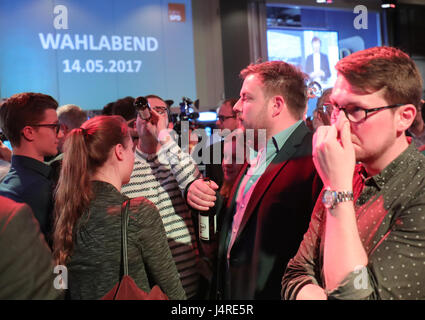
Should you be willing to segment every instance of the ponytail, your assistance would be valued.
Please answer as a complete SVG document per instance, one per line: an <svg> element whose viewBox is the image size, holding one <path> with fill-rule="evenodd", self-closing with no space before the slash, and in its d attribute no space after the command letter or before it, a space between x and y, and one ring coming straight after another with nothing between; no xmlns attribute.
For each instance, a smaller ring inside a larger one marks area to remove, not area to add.
<svg viewBox="0 0 425 320"><path fill-rule="evenodd" d="M127 124L123 118L119 116L98 116L87 121L79 128L72 130L67 137L64 146L64 156L60 176L56 190L55 201L55 223L53 237L53 254L56 264L65 265L73 250L73 240L74 230L77 222L88 208L93 196L93 192L91 186L91 177L97 168L101 166L107 161L112 147L119 143L125 145L128 138Z"/></svg>
<svg viewBox="0 0 425 320"><path fill-rule="evenodd" d="M73 245L73 233L76 222L81 216L91 199L92 193L90 182L90 175L88 171L88 151L85 142L85 129L74 129L67 137L64 147L65 151L60 176L56 190L55 205L55 228L53 236L54 240L54 250L53 254L57 264L66 265L66 259L71 253Z"/></svg>

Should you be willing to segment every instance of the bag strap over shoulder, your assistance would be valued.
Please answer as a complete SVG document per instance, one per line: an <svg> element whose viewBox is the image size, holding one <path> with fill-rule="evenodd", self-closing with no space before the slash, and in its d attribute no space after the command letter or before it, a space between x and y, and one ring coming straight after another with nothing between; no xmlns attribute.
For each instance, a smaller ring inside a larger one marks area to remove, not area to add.
<svg viewBox="0 0 425 320"><path fill-rule="evenodd" d="M122 242L122 255L121 260L122 258L123 274L120 278L122 279L123 276L127 276L129 274L128 269L128 244L127 240L128 240L127 236L128 222L129 216L128 211L130 203L130 200L126 200L123 204L122 206L121 217L121 228Z"/></svg>

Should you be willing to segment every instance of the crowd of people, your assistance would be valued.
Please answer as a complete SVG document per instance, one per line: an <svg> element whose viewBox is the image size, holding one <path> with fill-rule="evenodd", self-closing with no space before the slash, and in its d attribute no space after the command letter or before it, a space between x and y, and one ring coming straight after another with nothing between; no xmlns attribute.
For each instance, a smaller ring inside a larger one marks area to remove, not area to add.
<svg viewBox="0 0 425 320"><path fill-rule="evenodd" d="M216 127L221 129L219 141L205 148L205 171L172 135L169 103L158 95L145 94L151 116L145 117L133 97L125 97L105 106L101 115L88 119L86 112L76 105L59 106L54 98L46 94L27 92L13 95L0 103L0 123L3 133L11 143L12 151L0 143L3 175L0 179L0 299L101 299L118 283L122 274L122 224L124 204L128 204L128 273L141 290L148 292L156 285L172 300L195 299L230 300L425 299L425 173L424 138L425 126L422 95L423 81L413 60L401 50L390 47L374 47L351 54L336 63L337 81L318 98L311 123L305 121L308 75L287 62L275 61L251 64L239 73L243 81L239 99L227 99L219 106ZM216 235L207 242L199 238L199 212L215 212Z"/></svg>

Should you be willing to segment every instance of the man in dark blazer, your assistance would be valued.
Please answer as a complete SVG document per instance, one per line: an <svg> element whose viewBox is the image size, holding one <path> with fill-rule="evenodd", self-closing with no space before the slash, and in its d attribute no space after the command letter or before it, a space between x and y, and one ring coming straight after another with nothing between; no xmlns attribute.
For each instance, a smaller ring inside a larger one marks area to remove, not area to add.
<svg viewBox="0 0 425 320"><path fill-rule="evenodd" d="M312 42L313 53L307 57L305 67L305 71L313 81L324 82L331 76L329 65L328 56L320 51L321 45L321 40L317 37L313 37Z"/></svg>
<svg viewBox="0 0 425 320"><path fill-rule="evenodd" d="M239 99L234 108L240 118L248 136L250 132L254 135L254 150L259 151L250 163L246 163L234 185L231 195L225 209L223 227L219 231L218 262L215 273L216 293L215 297L219 299L280 299L281 279L291 255L296 252L307 228L315 201L320 192L322 184L315 170L312 159L312 135L302 120L307 101L305 81L306 75L291 65L281 61L272 61L249 66L240 73L244 80ZM208 184L198 179L189 188L187 198L189 205L198 210L206 210L214 204L214 184ZM261 135L265 135L266 147L261 146Z"/></svg>

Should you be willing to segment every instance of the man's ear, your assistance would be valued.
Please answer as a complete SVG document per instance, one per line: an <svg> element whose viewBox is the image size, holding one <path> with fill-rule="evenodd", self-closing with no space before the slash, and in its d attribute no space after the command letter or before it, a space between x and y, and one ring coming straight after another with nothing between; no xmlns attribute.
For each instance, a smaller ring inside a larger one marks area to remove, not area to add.
<svg viewBox="0 0 425 320"><path fill-rule="evenodd" d="M279 95L272 97L273 106L272 113L272 115L273 117L278 116L282 111L285 106L285 101L283 97Z"/></svg>
<svg viewBox="0 0 425 320"><path fill-rule="evenodd" d="M33 141L35 138L34 136L36 128L29 126L25 126L22 130L22 135L25 140L29 141Z"/></svg>
<svg viewBox="0 0 425 320"><path fill-rule="evenodd" d="M407 104L400 107L399 108L397 120L397 130L401 132L403 132L409 128L412 124L415 118L417 112L416 107L412 104Z"/></svg>
<svg viewBox="0 0 425 320"><path fill-rule="evenodd" d="M115 155L119 161L122 161L124 157L123 155L124 153L124 146L122 144L118 144L114 147L114 151Z"/></svg>

